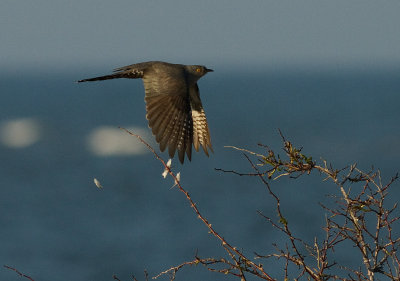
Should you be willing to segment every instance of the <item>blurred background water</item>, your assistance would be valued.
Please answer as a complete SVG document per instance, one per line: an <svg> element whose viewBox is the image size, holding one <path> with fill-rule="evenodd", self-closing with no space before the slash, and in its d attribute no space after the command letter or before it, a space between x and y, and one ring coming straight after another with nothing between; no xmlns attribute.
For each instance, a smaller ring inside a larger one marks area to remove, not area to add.
<svg viewBox="0 0 400 281"><path fill-rule="evenodd" d="M233 169L246 172L252 170L242 154L224 146L233 145L263 152L256 144L263 143L278 151L283 147L278 130L316 160L325 159L339 169L356 161L360 169L380 168L385 182L398 171L400 103L399 2L387 0L386 5L373 1L340 1L321 3L313 1L255 1L251 4L239 1L173 1L141 3L121 0L94 4L89 0L19 2L6 0L0 3L0 200L0 263L15 267L39 281L60 280L111 280L114 273L122 280L129 280L132 273L140 278L146 268L152 276L163 270L193 258L196 252L202 257L219 257L224 255L218 243L196 217L183 195L173 185L172 178L162 179L162 166L141 144L117 127L122 126L139 133L157 148L145 119L144 93L142 81L122 79L92 83L76 84L75 80L109 73L112 68L147 60L163 60L175 63L203 64L216 71L199 80L201 95L208 119L215 153L208 158L202 153L194 153L192 161L182 165L173 160L173 170L181 172L182 183L204 214L223 237L252 256L254 251L268 254L274 242L283 243L281 237L256 211L275 217L273 202L265 189L257 180L218 172L215 168ZM314 236L321 236L324 213L317 203L328 200L327 195L337 191L317 173L294 180L282 178L271 185L281 197L286 217L296 233L312 242ZM183 270L177 280L225 280L229 277L212 274L200 267ZM339 251L334 258L349 265L358 265L354 256ZM0 280L21 280L16 273L4 268L0 271ZM388 201L397 202L399 196L398 183ZM93 178L99 179L103 189L96 188ZM272 271L279 280L281 272Z"/></svg>
<svg viewBox="0 0 400 281"><path fill-rule="evenodd" d="M203 256L219 256L224 254L190 208L184 197L173 187L173 180L161 178L162 165L129 135L126 143L117 141L126 135L118 126L128 127L141 134L154 144L146 123L141 80L118 80L96 83L78 84L73 81L94 73L89 72L80 76L60 73L55 75L19 78L11 76L1 80L1 125L0 129L2 162L0 171L1 185L1 259L4 264L16 266L40 280L111 280L112 273L127 278L131 274L140 275L145 268L154 273L189 259L198 251ZM369 169L372 164L383 170L383 178L387 179L398 171L399 147L398 113L399 95L398 70L376 71L311 71L306 73L268 70L245 74L218 70L199 81L210 125L215 153L208 159L201 153L196 153L191 161L182 166L174 160L174 171L181 171L182 182L209 220L222 235L248 252L270 249L273 242L279 241L276 232L255 213L259 209L274 218L274 206L264 187L255 178L243 178L218 172L214 168L234 169L240 171L252 171L240 153L223 146L232 145L260 151L256 143L266 144L279 151L282 146L277 129L281 129L287 138L304 148L304 152L318 160L320 156L339 168L357 161L360 168ZM289 221L296 221L294 228L302 235L311 238L322 233L323 212L318 205L318 201L326 201L325 195L336 192L331 183L321 183L322 177L314 174L295 181L283 179L272 185L281 195ZM97 146L106 148L116 142L123 151L104 153ZM1 271L7 280L17 280L13 273ZM104 187L101 191L92 182L96 177ZM108 143L107 133L117 138ZM391 195L398 198L399 192Z"/></svg>

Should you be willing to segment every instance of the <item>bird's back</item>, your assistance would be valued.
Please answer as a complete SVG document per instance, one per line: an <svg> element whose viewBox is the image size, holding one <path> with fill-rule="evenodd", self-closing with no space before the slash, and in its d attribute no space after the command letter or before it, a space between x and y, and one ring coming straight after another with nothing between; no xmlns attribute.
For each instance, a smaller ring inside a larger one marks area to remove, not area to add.
<svg viewBox="0 0 400 281"><path fill-rule="evenodd" d="M184 66L179 64L172 64L161 62L152 62L152 65L144 70L143 80L145 91L146 97L150 97L159 95L184 96L188 96L188 87L185 70Z"/></svg>

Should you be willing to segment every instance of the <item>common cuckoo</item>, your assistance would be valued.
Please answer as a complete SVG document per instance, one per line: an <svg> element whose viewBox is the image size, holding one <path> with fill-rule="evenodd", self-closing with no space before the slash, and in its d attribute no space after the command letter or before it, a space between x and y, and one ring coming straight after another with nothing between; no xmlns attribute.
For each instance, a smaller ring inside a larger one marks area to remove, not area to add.
<svg viewBox="0 0 400 281"><path fill-rule="evenodd" d="M160 145L160 150L163 151L168 147L169 156L173 158L176 150L178 151L179 159L183 165L185 152L189 160L191 160L192 148L192 144L197 152L201 144L206 155L209 156L208 149L213 152L207 121L200 97L197 81L208 72L212 72L213 70L200 65L188 65L174 64L157 61L151 61L126 66L115 69L113 74L80 80L78 82L94 81L121 78L142 78L145 90L146 114L152 132L155 136L156 140Z"/></svg>

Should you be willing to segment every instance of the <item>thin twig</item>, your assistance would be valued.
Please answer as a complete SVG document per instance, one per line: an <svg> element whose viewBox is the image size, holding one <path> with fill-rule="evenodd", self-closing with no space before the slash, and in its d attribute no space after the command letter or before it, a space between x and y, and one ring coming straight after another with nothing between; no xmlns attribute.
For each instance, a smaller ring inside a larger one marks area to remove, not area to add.
<svg viewBox="0 0 400 281"><path fill-rule="evenodd" d="M20 276L28 279L32 281L34 281L34 279L27 275L22 273L18 270L15 268L5 265L4 266L4 267L11 270L15 272Z"/></svg>

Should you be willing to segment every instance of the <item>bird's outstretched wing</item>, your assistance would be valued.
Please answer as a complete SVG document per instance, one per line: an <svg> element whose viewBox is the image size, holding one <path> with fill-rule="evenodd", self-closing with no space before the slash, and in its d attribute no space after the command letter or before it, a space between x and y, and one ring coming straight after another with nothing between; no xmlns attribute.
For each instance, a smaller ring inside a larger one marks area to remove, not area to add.
<svg viewBox="0 0 400 281"><path fill-rule="evenodd" d="M189 160L191 160L193 132L193 124L190 112L190 103L184 69L175 65L160 63L155 67L149 68L143 79L145 90L145 97L147 114L146 117L149 122L149 126L156 138L156 140L160 145L160 150L163 151L168 147L169 155L172 159L177 149L180 162L184 162L185 152Z"/></svg>
<svg viewBox="0 0 400 281"><path fill-rule="evenodd" d="M204 110L202 104L200 97L199 89L196 83L194 86L189 89L190 100L191 114L193 125L193 144L196 151L198 151L200 145L201 145L206 155L209 156L208 149L213 152L209 130L208 124Z"/></svg>
<svg viewBox="0 0 400 281"><path fill-rule="evenodd" d="M156 140L160 145L160 150L163 151L168 147L169 156L173 158L177 149L178 151L179 159L182 164L184 160L185 151L190 161L191 159L193 132L193 124L190 112L190 104L187 96L175 95L158 95L156 96L145 97L147 114L146 117L149 122L149 126L156 138Z"/></svg>
<svg viewBox="0 0 400 281"><path fill-rule="evenodd" d="M149 121L149 126L156 138L156 140L160 145L160 150L163 151L168 147L169 155L172 159L177 149L180 162L183 163L185 152L189 160L191 160L192 146L198 151L200 144L208 157L208 149L212 150L210 136L207 122L200 98L197 84L188 82L186 78L186 74L183 68L174 66L167 64L160 64L155 68L149 68L143 78L146 96L145 97L147 114L146 116Z"/></svg>

